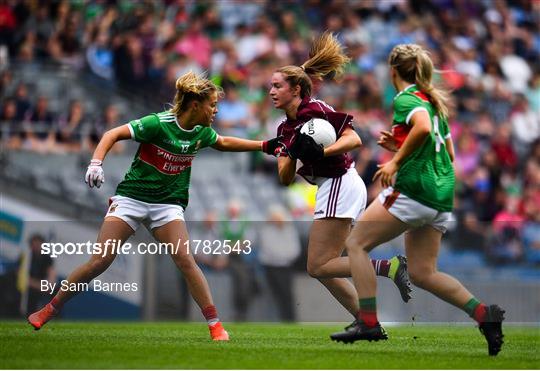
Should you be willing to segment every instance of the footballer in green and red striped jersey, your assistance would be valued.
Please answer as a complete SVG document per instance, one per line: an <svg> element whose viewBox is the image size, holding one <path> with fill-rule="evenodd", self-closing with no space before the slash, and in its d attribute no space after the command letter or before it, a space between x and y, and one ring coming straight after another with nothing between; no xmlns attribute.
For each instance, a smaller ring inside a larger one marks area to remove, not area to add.
<svg viewBox="0 0 540 371"><path fill-rule="evenodd" d="M401 147L412 127L411 119L415 113L422 111L428 113L432 128L428 136L421 146L405 159L398 172L394 189L427 206L440 211L451 211L453 207L455 180L454 170L451 158L446 146L446 141L451 137L446 118L440 116L426 94L418 90L416 84L411 84L397 94L394 100L394 111L392 129L396 142L397 148ZM421 178L418 174L422 174Z"/></svg>
<svg viewBox="0 0 540 371"><path fill-rule="evenodd" d="M387 334L378 322L376 299L376 277L370 266L369 252L376 247L406 232L405 243L409 272L412 283L437 296L441 299L463 310L478 323L481 332L488 342L488 355L498 355L503 345L502 323L505 312L497 305L486 305L472 295L459 281L447 274L438 271L437 262L442 236L451 220L455 179L452 163L454 150L447 123L448 113L446 93L432 85L433 64L428 52L417 44L405 44L394 47L389 57L391 82L399 93L395 96L392 133L382 132L378 144L396 153L390 161L380 165L374 178L380 178L384 189L376 200L371 203L359 220L347 241L352 276L358 296L360 309L356 321L342 332L331 335L332 340L349 343L359 340L387 340Z"/></svg>
<svg viewBox="0 0 540 371"><path fill-rule="evenodd" d="M188 193L192 162L199 150L209 146L221 151L262 151L274 155L281 145L277 138L265 142L248 140L232 137L221 137L210 127L217 110L217 102L222 90L203 76L189 72L176 80L176 93L173 107L168 111L149 115L106 132L96 148L86 174L85 181L92 187L99 187L104 181L104 173L101 165L107 153L117 141L131 139L141 143L138 149L131 166L113 197L96 241L101 247L111 240L125 242L142 223L159 242L182 247L189 239L184 219L184 211L188 203ZM212 340L227 341L230 337L221 324L206 279L188 249L177 248L169 253L186 280L191 294L207 321ZM81 287L80 283L88 283L108 268L115 259L117 252L105 250L90 257L88 262L76 268L68 277L69 287ZM64 303L79 292L60 290L46 306L28 317L28 321L37 331L61 310Z"/></svg>
<svg viewBox="0 0 540 371"><path fill-rule="evenodd" d="M198 125L189 130L182 128L174 114L169 111L152 114L128 123L132 139L141 143L130 168L116 190L117 194L150 203L176 204L186 208L188 203L188 194L192 162L198 151L206 147L216 144L218 136L214 129L208 126Z"/></svg>

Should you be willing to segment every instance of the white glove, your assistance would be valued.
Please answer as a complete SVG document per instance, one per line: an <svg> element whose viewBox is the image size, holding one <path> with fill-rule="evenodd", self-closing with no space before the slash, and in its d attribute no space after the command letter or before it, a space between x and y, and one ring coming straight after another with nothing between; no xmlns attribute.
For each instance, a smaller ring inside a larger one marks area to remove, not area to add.
<svg viewBox="0 0 540 371"><path fill-rule="evenodd" d="M86 173L85 177L85 181L92 189L94 185L98 188L105 182L104 173L102 166L102 160L92 159Z"/></svg>

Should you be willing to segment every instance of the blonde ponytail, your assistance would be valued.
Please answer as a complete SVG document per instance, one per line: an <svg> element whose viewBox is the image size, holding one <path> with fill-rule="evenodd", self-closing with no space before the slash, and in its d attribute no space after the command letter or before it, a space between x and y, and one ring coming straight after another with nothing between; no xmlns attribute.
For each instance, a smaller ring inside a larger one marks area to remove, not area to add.
<svg viewBox="0 0 540 371"><path fill-rule="evenodd" d="M350 62L350 58L345 54L342 46L334 35L330 32L326 31L313 41L309 54L309 59L300 66L287 66L279 68L276 72L282 73L286 81L293 87L299 85L301 89L299 95L303 98L311 95L312 87L311 78L320 79L326 77L330 77L335 80L343 73L345 65Z"/></svg>
<svg viewBox="0 0 540 371"><path fill-rule="evenodd" d="M350 62L350 58L344 54L344 50L342 46L334 35L330 32L326 30L321 36L314 40L309 53L309 58L302 66L306 73L317 78L322 78L331 74L334 79L342 75L346 64Z"/></svg>
<svg viewBox="0 0 540 371"><path fill-rule="evenodd" d="M176 116L180 116L181 112L187 109L187 105L193 100L202 101L209 98L213 92L217 92L220 98L223 94L222 89L214 84L212 81L208 80L204 74L197 74L191 71L176 79L176 85L175 83L176 91L173 106L170 110Z"/></svg>
<svg viewBox="0 0 540 371"><path fill-rule="evenodd" d="M434 69L433 63L427 51L420 46L415 44L400 44L393 48L389 56L388 62L391 67L395 68L400 77L405 81L416 84L418 89L427 95L431 103L441 118L448 118L449 114L448 103L451 101L448 92L436 87L432 83L432 76Z"/></svg>

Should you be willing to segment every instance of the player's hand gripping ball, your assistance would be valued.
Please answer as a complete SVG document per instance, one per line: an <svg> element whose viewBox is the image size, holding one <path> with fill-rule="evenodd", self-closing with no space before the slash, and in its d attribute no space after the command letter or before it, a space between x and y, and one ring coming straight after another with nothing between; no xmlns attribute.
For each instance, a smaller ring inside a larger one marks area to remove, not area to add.
<svg viewBox="0 0 540 371"><path fill-rule="evenodd" d="M289 154L291 158L295 159L299 159L305 162L313 162L322 159L324 156L324 150L323 146L315 142L315 141L312 137L308 135L303 133L299 133L289 150Z"/></svg>

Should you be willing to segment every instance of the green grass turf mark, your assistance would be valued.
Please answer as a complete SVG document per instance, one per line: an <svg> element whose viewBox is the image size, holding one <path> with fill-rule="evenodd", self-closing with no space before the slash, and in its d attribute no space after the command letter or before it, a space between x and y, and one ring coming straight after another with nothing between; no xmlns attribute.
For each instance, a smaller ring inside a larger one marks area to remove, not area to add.
<svg viewBox="0 0 540 371"><path fill-rule="evenodd" d="M523 369L540 367L540 327L505 327L505 342L502 352L496 357L488 357L485 339L474 326L400 326L387 328L390 339L384 342L359 342L347 345L330 342L329 334L342 328L342 324L331 325L240 324L225 324L233 340L227 343L210 341L206 324L172 322L162 323L76 322L53 321L39 331L34 331L28 324L21 322L0 322L0 368L65 369L157 368L198 369L379 369Z"/></svg>

